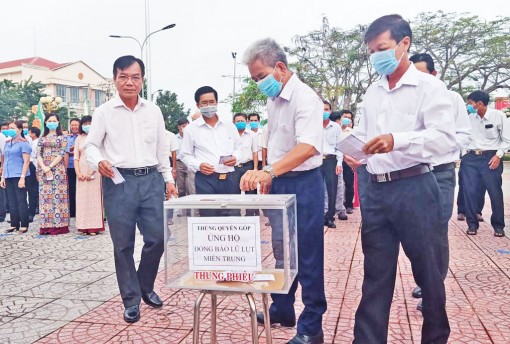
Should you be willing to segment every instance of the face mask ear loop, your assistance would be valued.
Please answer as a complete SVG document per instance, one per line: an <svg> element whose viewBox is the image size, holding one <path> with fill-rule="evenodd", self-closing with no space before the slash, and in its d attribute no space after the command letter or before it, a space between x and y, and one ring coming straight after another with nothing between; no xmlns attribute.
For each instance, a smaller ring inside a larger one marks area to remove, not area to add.
<svg viewBox="0 0 510 344"><path fill-rule="evenodd" d="M276 63L272 73L273 75L274 78L274 72L276 69ZM282 75L279 82L281 83L283 79L283 77Z"/></svg>

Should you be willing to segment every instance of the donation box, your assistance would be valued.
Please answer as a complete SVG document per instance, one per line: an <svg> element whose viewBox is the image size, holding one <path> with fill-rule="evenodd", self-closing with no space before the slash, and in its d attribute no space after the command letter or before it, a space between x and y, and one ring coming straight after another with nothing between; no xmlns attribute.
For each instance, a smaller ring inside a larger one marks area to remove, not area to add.
<svg viewBox="0 0 510 344"><path fill-rule="evenodd" d="M167 229L165 233L165 279L167 287L176 288L251 293L288 293L298 271L297 263L296 202L295 195L190 195L180 198L176 198L165 202L165 224Z"/></svg>

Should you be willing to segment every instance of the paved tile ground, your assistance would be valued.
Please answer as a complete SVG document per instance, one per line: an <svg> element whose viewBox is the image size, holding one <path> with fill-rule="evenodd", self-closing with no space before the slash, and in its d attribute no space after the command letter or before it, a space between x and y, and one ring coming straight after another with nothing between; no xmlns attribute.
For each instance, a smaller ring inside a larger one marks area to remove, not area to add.
<svg viewBox="0 0 510 344"><path fill-rule="evenodd" d="M164 300L165 306L160 309L152 309L143 304L141 322L129 325L122 321L123 307L119 296L115 277L111 243L108 233L93 237L80 236L75 230L70 234L53 237L38 236L35 224L28 235L0 234L0 343L192 343L193 305L198 293L194 291L169 289L163 286L164 277L162 273L158 276L156 290ZM466 223L452 219L450 223L450 242L451 248L450 271L446 283L448 300L447 307L452 329L450 343L510 343L510 238L494 238L489 223L482 223L478 236L470 237L465 235ZM338 229L326 229L326 286L328 310L324 318L325 343L349 343L353 337L354 314L360 298L363 273L363 258L360 242L360 217L358 209L347 221L337 222ZM410 265L405 256L401 254L390 321L389 343L419 343L422 318L411 295L414 285ZM240 296L220 297L218 309L218 343L247 343L251 341L247 302ZM200 336L202 343L210 343L210 302L204 300ZM294 335L295 330L273 327L273 343L284 343ZM510 216L510 171L507 167L504 184L506 214ZM135 256L139 258L142 241L138 235ZM262 327L259 327L260 343L266 342ZM484 211L485 219L489 219L490 201ZM261 308L261 296L257 295L257 307ZM296 312L300 312L302 305L297 301ZM1 231L8 226L4 223Z"/></svg>

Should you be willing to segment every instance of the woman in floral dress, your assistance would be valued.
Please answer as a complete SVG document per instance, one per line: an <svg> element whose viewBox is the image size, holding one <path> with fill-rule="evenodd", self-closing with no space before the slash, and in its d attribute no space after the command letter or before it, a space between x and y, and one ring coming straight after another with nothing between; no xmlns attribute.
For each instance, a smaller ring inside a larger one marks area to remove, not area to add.
<svg viewBox="0 0 510 344"><path fill-rule="evenodd" d="M74 165L77 177L76 194L76 227L80 232L91 235L95 235L99 232L104 231L103 210L102 198L101 177L99 174L89 168L84 152L84 145L89 131L92 118L91 116L84 116L80 121L80 125L79 129L80 133L75 142L74 155Z"/></svg>
<svg viewBox="0 0 510 344"><path fill-rule="evenodd" d="M67 139L62 133L58 116L52 113L46 114L44 132L38 143L38 155L37 160L40 167L37 172L39 177L39 205L40 227L40 234L49 234L53 235L69 233L69 201L66 168L64 161L67 145Z"/></svg>

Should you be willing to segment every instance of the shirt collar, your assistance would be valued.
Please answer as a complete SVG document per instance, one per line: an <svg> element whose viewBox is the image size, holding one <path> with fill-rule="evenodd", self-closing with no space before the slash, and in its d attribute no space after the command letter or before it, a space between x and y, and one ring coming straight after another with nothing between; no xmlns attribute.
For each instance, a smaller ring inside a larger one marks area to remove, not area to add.
<svg viewBox="0 0 510 344"><path fill-rule="evenodd" d="M199 127L200 126L206 125L210 127L210 125L206 123L203 117L204 116L202 116L195 120L195 121ZM225 123L217 113L218 121L215 126L216 127L222 123Z"/></svg>
<svg viewBox="0 0 510 344"><path fill-rule="evenodd" d="M329 121L325 128L323 129L326 129L334 126L333 121L329 120Z"/></svg>
<svg viewBox="0 0 510 344"><path fill-rule="evenodd" d="M118 96L112 100L113 104L113 107L124 107L127 109L129 109L124 103L120 97ZM133 111L134 111L138 110L141 106L143 104L144 106L147 102L148 101L142 98L143 97L138 96L138 101Z"/></svg>
<svg viewBox="0 0 510 344"><path fill-rule="evenodd" d="M419 82L420 78L422 72L418 71L412 62L411 63L407 70L397 83L395 87L391 90L399 89L402 85L408 85L417 86ZM378 85L382 87L389 92L389 84L387 76L382 76L378 82Z"/></svg>
<svg viewBox="0 0 510 344"><path fill-rule="evenodd" d="M299 80L299 79L294 72L293 74L286 84L283 88L278 98L282 98L288 101L290 101L292 95L298 84Z"/></svg>

